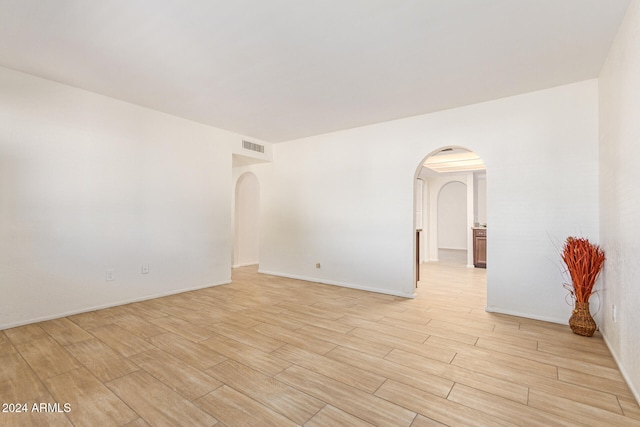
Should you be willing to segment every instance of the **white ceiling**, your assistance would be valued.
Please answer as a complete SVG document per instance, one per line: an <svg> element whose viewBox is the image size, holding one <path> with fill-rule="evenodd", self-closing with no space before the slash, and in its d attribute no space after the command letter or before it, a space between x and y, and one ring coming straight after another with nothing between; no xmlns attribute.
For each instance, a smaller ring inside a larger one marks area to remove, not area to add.
<svg viewBox="0 0 640 427"><path fill-rule="evenodd" d="M596 77L626 9L629 0L188 0L0 0L0 65L271 142L277 142L456 107Z"/></svg>

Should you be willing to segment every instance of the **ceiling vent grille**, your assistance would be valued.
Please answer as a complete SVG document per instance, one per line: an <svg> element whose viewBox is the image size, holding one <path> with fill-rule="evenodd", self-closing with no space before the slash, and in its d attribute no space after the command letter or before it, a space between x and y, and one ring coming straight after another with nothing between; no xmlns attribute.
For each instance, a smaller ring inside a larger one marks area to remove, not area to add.
<svg viewBox="0 0 640 427"><path fill-rule="evenodd" d="M264 146L259 144L253 143L249 141L243 140L242 145L244 149L250 150L255 152L264 153Z"/></svg>

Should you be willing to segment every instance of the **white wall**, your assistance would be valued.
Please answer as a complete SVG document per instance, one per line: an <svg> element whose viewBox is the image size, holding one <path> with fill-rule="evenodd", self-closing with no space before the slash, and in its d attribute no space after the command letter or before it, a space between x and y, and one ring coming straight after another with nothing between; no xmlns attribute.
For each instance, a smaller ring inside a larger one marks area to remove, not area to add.
<svg viewBox="0 0 640 427"><path fill-rule="evenodd" d="M633 0L600 74L600 191L601 239L606 257L603 277L602 320L600 326L607 342L629 384L634 391L636 398L640 401L640 289L640 262L637 257L640 252L640 169L637 163L640 158L640 122L638 114L640 110L640 1ZM613 320L612 307L617 306L617 322Z"/></svg>
<svg viewBox="0 0 640 427"><path fill-rule="evenodd" d="M263 220L260 271L408 296L414 293L414 182L416 169L427 154L442 146L464 146L478 153L485 162L490 180L487 192L487 220L492 231L488 244L488 310L503 312L566 323L572 309L566 304L558 252L554 244L571 234L580 233L589 237L598 235L598 178L597 81L591 80L575 84L456 109L278 144L274 148L276 161L261 170Z"/></svg>
<svg viewBox="0 0 640 427"><path fill-rule="evenodd" d="M259 260L259 234L260 212L260 193L259 184L256 175L251 172L243 172L236 181L234 209L234 251L233 266L237 267L258 264Z"/></svg>
<svg viewBox="0 0 640 427"><path fill-rule="evenodd" d="M474 210L474 221L481 225L487 223L486 216L486 197L487 181L486 174L474 174L474 199L475 203Z"/></svg>
<svg viewBox="0 0 640 427"><path fill-rule="evenodd" d="M428 199L428 205L425 209L424 216L424 223L427 224L426 233L422 236L426 247L425 252L428 256L425 261L439 262L439 247L447 248L438 244L440 243L440 217L439 212L440 210L439 197L443 188L450 183L468 184L468 174L444 174L436 176L430 176L424 179L427 189L426 201ZM468 189L466 187L464 197L465 203L454 209L459 210L458 214L464 216L464 220L467 220L466 214L467 210L467 193ZM460 240L458 249L466 249L467 241L467 237L465 233L464 241ZM467 228L465 225L465 232ZM470 225L468 230L470 231Z"/></svg>
<svg viewBox="0 0 640 427"><path fill-rule="evenodd" d="M241 136L0 67L0 252L0 281L2 288L0 303L0 328L179 291L229 282L232 244L232 152L241 152ZM106 269L113 269L115 281L105 281ZM142 264L149 264L149 275L141 275Z"/></svg>
<svg viewBox="0 0 640 427"><path fill-rule="evenodd" d="M467 217L467 187L465 183L454 181L448 183L439 190L437 207L438 211L438 248L448 249L467 250L467 245L468 224Z"/></svg>

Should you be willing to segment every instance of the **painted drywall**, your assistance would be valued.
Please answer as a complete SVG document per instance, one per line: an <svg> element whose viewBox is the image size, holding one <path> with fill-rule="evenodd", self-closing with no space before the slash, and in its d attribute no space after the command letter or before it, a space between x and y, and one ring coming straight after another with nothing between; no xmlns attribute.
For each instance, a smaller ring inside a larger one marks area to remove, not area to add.
<svg viewBox="0 0 640 427"><path fill-rule="evenodd" d="M0 241L0 329L7 327L181 291L229 282L232 245L232 153L241 151L241 136L0 67ZM112 271L114 281L106 281L107 270ZM148 266L149 274L142 274L142 265Z"/></svg>
<svg viewBox="0 0 640 427"><path fill-rule="evenodd" d="M478 174L474 174L474 199L475 203L474 208L474 223L477 223L481 225L487 223L486 216L486 199L487 179L485 174L480 175Z"/></svg>
<svg viewBox="0 0 640 427"><path fill-rule="evenodd" d="M427 194L428 206L425 206L423 220L426 225L425 232L422 236L425 256L424 261L439 262L439 247L446 248L448 247L439 245L441 240L440 235L440 215L441 207L439 201L442 190L448 185L452 183L457 183L465 186L464 197L464 201L457 206L450 208L456 213L461 216L461 220L467 221L468 197L469 187L470 183L468 178L472 178L472 174L447 174L425 177L425 183ZM467 224L469 225L464 227L465 234L459 238L458 247L452 249L466 249L470 238L467 234L471 234L471 224ZM445 210L445 215L450 213ZM471 200L471 206L473 206L473 200Z"/></svg>
<svg viewBox="0 0 640 427"><path fill-rule="evenodd" d="M260 212L260 192L258 180L255 174L247 171L241 174L236 181L235 193L234 228L234 251L233 266L237 267L258 264L259 260L259 234Z"/></svg>
<svg viewBox="0 0 640 427"><path fill-rule="evenodd" d="M607 258L602 278L602 315L601 330L625 377L634 391L636 398L640 401L640 319L640 263L637 258L640 251L640 170L636 161L640 156L640 121L637 116L640 109L640 1L635 0L631 3L599 77L600 105L600 192L601 240ZM616 321L613 311L616 306Z"/></svg>
<svg viewBox="0 0 640 427"><path fill-rule="evenodd" d="M489 310L566 323L572 308L566 304L557 245L567 235L578 233L588 236L598 236L598 181L597 80L578 83L461 108L277 144L274 148L274 163L259 170L262 193L261 271L405 296L414 295L415 244L414 227L414 184L417 168L427 155L440 147L462 146L477 152L485 162L490 180L487 190L487 220L490 230L487 306Z"/></svg>
<svg viewBox="0 0 640 427"><path fill-rule="evenodd" d="M467 187L465 183L454 181L446 184L439 192L437 205L438 213L438 249L449 249L466 250L468 229L467 225Z"/></svg>

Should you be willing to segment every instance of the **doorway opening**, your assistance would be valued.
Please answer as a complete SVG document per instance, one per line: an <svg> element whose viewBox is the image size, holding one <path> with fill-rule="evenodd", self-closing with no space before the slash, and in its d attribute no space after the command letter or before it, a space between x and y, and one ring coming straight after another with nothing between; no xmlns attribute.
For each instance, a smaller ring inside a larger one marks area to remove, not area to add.
<svg viewBox="0 0 640 427"><path fill-rule="evenodd" d="M421 161L416 170L414 179L415 235L416 287L420 279L420 265L429 262L451 263L472 268L486 268L486 253L487 225L486 212L487 189L486 168L479 155L467 148L458 146L441 147L430 153Z"/></svg>
<svg viewBox="0 0 640 427"><path fill-rule="evenodd" d="M233 264L233 268L251 265L255 265L259 263L259 246L260 190L258 180L255 174L251 172L245 172L238 179L236 183L235 194L234 225Z"/></svg>

